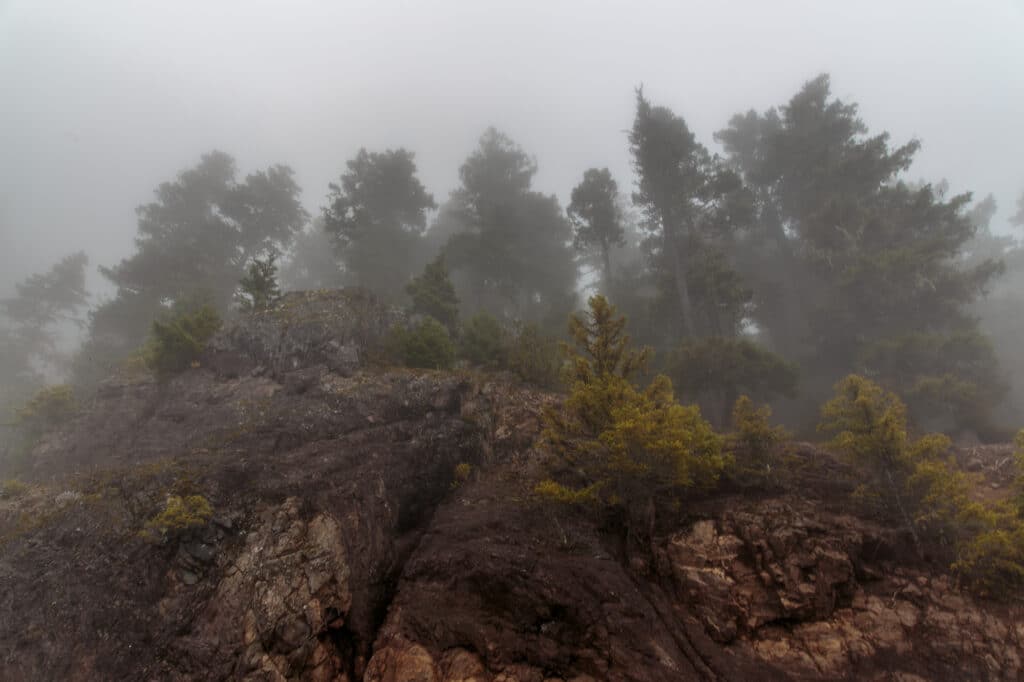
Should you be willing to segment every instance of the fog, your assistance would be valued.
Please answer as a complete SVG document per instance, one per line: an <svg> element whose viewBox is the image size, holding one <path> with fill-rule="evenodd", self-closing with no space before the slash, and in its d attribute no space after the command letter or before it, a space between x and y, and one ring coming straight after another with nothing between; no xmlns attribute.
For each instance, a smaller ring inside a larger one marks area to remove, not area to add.
<svg viewBox="0 0 1024 682"><path fill-rule="evenodd" d="M0 3L0 231L0 289L46 267L67 253L83 248L90 257L90 290L107 291L94 266L113 263L132 252L136 206L151 199L153 189L215 147L235 156L241 173L280 161L294 168L306 208L315 216L325 201L327 186L359 148L406 147L415 152L421 180L440 203L457 184L457 169L487 125L497 126L538 159L535 189L557 194L564 205L584 168L608 166L627 193L632 174L625 132L632 120L635 87L682 115L705 145L736 111L774 107L819 72L830 72L835 96L860 103L863 120L901 142L916 136L923 144L909 175L929 180L948 179L953 191L993 193L1000 207L993 225L1001 230L1024 183L1019 159L1024 158L1024 82L1024 6L1019 2L730 2L726 3L544 2L179 2L10 0Z"/></svg>
<svg viewBox="0 0 1024 682"><path fill-rule="evenodd" d="M906 400L914 426L969 440L1003 440L1024 421L1024 293L1023 134L1024 4L1009 2L886 3L385 2L0 2L0 319L0 412L8 414L46 385L68 383L83 395L131 363L165 374L155 348L170 328L197 354L203 347L188 325L210 335L241 311L270 310L285 290L362 286L381 300L433 323L408 336L397 326L387 362L437 369L456 366L508 371L545 388L562 389L563 359L556 350L570 314L589 305L585 293L600 292L624 315L634 342L651 348L683 399L699 404L724 429L741 394L774 406L781 420L808 434L835 382L852 373L880 382ZM411 351L429 341L444 352L427 360Z"/></svg>

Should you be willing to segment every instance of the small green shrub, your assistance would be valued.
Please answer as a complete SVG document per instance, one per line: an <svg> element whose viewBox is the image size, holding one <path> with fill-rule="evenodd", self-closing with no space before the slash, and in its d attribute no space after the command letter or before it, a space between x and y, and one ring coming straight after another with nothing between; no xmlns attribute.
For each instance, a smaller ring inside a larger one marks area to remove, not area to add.
<svg viewBox="0 0 1024 682"><path fill-rule="evenodd" d="M17 410L15 422L18 427L22 429L27 439L33 441L39 438L43 433L56 427L72 417L78 411L78 407L72 386L62 384L47 387L40 390L22 407Z"/></svg>
<svg viewBox="0 0 1024 682"><path fill-rule="evenodd" d="M595 483L579 489L564 485L550 479L545 479L536 484L533 491L538 498L544 501L559 504L582 506L596 504L599 500L598 494L601 486Z"/></svg>
<svg viewBox="0 0 1024 682"><path fill-rule="evenodd" d="M150 341L146 350L146 365L160 377L166 377L185 370L198 360L206 344L221 326L221 318L212 306L204 305L191 312L184 312L153 322Z"/></svg>
<svg viewBox="0 0 1024 682"><path fill-rule="evenodd" d="M957 467L953 456L922 459L916 463L913 471L907 480L908 502L915 510L914 521L923 532L946 543L956 543L967 529L963 522L963 512L972 503L970 498L971 478Z"/></svg>
<svg viewBox="0 0 1024 682"><path fill-rule="evenodd" d="M461 486L468 481L472 471L472 465L466 462L460 462L455 468L453 472L453 480L451 486L452 490Z"/></svg>
<svg viewBox="0 0 1024 682"><path fill-rule="evenodd" d="M473 316L464 324L460 340L460 355L474 365L490 369L498 369L506 366L508 357L509 345L508 334L500 322L493 316L484 311Z"/></svg>
<svg viewBox="0 0 1024 682"><path fill-rule="evenodd" d="M413 303L411 312L429 316L440 322L450 331L455 333L458 322L458 308L459 300L449 276L443 253L426 265L424 271L413 279L406 287L406 291Z"/></svg>
<svg viewBox="0 0 1024 682"><path fill-rule="evenodd" d="M0 453L0 469L7 475L14 476L25 472L30 468L33 450L46 433L56 429L74 416L79 408L72 387L65 385L56 385L42 388L22 406L14 411L13 420L9 425L13 427L6 451Z"/></svg>
<svg viewBox="0 0 1024 682"><path fill-rule="evenodd" d="M167 499L165 509L147 522L143 534L153 539L162 538L188 530L205 526L214 513L208 500L200 495L191 495L187 496L169 495Z"/></svg>
<svg viewBox="0 0 1024 682"><path fill-rule="evenodd" d="M908 437L905 406L897 397L862 377L851 375L836 386L837 395L824 408L820 430L835 433L832 445L844 453L870 477L871 485L860 486L862 500L873 494L882 505L895 507L913 534L920 552L920 536L930 539L941 547L948 547L953 555L951 568L967 586L990 597L1005 598L1018 594L1024 586L1024 518L1019 502L981 503L971 498L972 477L958 468L955 458L950 455L950 440L941 434L932 434L913 440ZM1018 455L1024 459L1024 435L1017 435Z"/></svg>
<svg viewBox="0 0 1024 682"><path fill-rule="evenodd" d="M733 456L729 474L731 480L741 485L760 487L780 480L785 477L790 463L789 454L781 444L791 437L783 427L771 425L770 419L772 412L770 407L766 405L759 407L746 395L741 395L734 405L731 412L732 430L726 437L728 450Z"/></svg>
<svg viewBox="0 0 1024 682"><path fill-rule="evenodd" d="M920 548L908 486L918 464L941 458L950 449L950 440L936 433L912 442L908 434L906 406L894 393L885 391L875 383L858 375L849 375L835 386L835 396L823 406L819 432L832 434L831 447L844 456L868 478L868 487L884 492L878 498L883 511L900 517L914 536L919 552Z"/></svg>
<svg viewBox="0 0 1024 682"><path fill-rule="evenodd" d="M772 426L770 422L772 411L769 406L756 407L753 401L746 395L741 395L734 405L732 412L733 432L731 436L732 443L754 463L761 465L766 464L775 448L790 436L782 426Z"/></svg>
<svg viewBox="0 0 1024 682"><path fill-rule="evenodd" d="M953 569L966 584L981 593L994 598L1018 597L1024 585L1024 520L1010 504L986 506L971 502L961 513L961 522L975 526L976 532L960 543Z"/></svg>
<svg viewBox="0 0 1024 682"><path fill-rule="evenodd" d="M544 334L538 325L530 322L520 326L511 344L508 354L508 369L518 375L523 381L545 388L554 388L559 386L562 366L562 355L556 340Z"/></svg>
<svg viewBox="0 0 1024 682"><path fill-rule="evenodd" d="M454 345L446 327L432 317L425 317L420 323L411 329L396 328L392 332L391 344L401 361L408 367L430 369L449 369L454 362L456 354Z"/></svg>
<svg viewBox="0 0 1024 682"><path fill-rule="evenodd" d="M854 463L868 466L872 470L890 472L904 463L908 441L906 407L894 393L884 391L880 386L861 376L849 375L836 385L834 398L827 402L822 409L822 420L818 427L818 432L834 434L829 445L846 456Z"/></svg>
<svg viewBox="0 0 1024 682"><path fill-rule="evenodd" d="M589 314L570 318L570 329L576 349L566 348L571 360L571 392L560 410L553 410L546 415L545 441L570 479L564 483L550 478L541 482L533 489L540 498L569 503L597 502L607 507L625 510L629 524L640 520L629 516L661 496L673 497L688 488L712 486L729 461L722 451L723 439L714 432L697 407L676 403L670 379L660 374L642 391L635 387L630 380L643 367L647 352L631 350L628 336L624 334L625 322L603 296L591 297Z"/></svg>
<svg viewBox="0 0 1024 682"><path fill-rule="evenodd" d="M26 483L16 479L6 479L0 486L0 498L9 499L17 499L27 494L30 488Z"/></svg>

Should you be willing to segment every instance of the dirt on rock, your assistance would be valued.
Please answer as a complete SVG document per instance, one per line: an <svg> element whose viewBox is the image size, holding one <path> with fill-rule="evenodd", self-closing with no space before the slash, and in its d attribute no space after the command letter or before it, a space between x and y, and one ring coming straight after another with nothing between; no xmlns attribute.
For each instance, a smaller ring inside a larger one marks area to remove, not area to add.
<svg viewBox="0 0 1024 682"><path fill-rule="evenodd" d="M400 315L357 291L289 294L276 311L240 319L222 331L198 366L162 384L143 374L123 373L103 385L80 416L36 446L28 489L0 503L0 680L371 680L375 682L534 682L610 680L1018 680L1024 678L1024 611L1019 606L980 601L959 590L940 562L918 559L904 533L853 513L842 502L853 487L852 472L813 446L797 446L790 480L756 490L727 489L688 500L673 514L662 514L645 553L627 551L619 532L591 514L551 508L530 495L545 460L537 442L542 410L559 399L502 377L466 372L419 372L373 367L373 353ZM205 498L213 514L187 529L153 529L170 496ZM998 483L1000 451L973 453L989 484Z"/></svg>

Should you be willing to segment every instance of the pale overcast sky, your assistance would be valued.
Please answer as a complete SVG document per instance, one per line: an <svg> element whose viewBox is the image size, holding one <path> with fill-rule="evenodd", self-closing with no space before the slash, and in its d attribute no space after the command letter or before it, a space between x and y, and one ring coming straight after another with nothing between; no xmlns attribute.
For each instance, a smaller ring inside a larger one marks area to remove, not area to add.
<svg viewBox="0 0 1024 682"><path fill-rule="evenodd" d="M458 167L488 124L504 130L539 160L536 189L557 194L563 203L586 167L608 165L628 192L632 182L625 131L631 124L635 85L643 83L649 98L682 114L706 145L735 112L783 104L808 78L829 71L835 95L858 103L872 131L889 130L897 143L916 136L924 144L910 177L950 181L953 190L996 195L1004 223L1024 185L1024 0L842 2L762 0L746 2L417 1L97 0L0 0L0 289L76 249L86 249L95 265L113 263L132 251L136 206L151 199L153 188L216 147L236 156L241 174L279 161L294 167L309 211L316 213L331 182L361 145L373 149L404 146L416 152L422 180L441 202L455 185Z"/></svg>

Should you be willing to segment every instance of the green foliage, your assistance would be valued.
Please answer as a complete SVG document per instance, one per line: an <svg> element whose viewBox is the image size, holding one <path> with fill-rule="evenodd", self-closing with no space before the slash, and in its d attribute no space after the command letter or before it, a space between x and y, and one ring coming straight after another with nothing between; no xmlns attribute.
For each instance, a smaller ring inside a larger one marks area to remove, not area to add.
<svg viewBox="0 0 1024 682"><path fill-rule="evenodd" d="M908 443L906 407L894 393L884 391L880 386L858 375L849 375L835 386L836 395L822 408L822 420L818 427L819 432L834 434L830 446L849 457L853 463L866 466L872 470L891 471L905 464Z"/></svg>
<svg viewBox="0 0 1024 682"><path fill-rule="evenodd" d="M85 285L85 270L88 260L84 253L77 253L62 259L47 272L33 275L15 285L15 295L0 300L0 423L6 422L8 413L23 402L46 382L46 377L60 375L66 367L67 358L60 350L60 339L67 333L62 328L67 322L80 323L79 314L88 301Z"/></svg>
<svg viewBox="0 0 1024 682"><path fill-rule="evenodd" d="M146 354L146 365L160 377L166 377L182 371L197 361L208 341L221 326L221 318L210 305L204 305L190 312L181 312L169 316L163 320L155 320L152 325L151 338Z"/></svg>
<svg viewBox="0 0 1024 682"><path fill-rule="evenodd" d="M964 510L971 504L970 492L972 483L971 477L958 468L955 459L950 456L916 460L913 471L905 483L910 503L915 509L914 521L922 531L934 538L940 538L947 543L957 543L965 529L961 524Z"/></svg>
<svg viewBox="0 0 1024 682"><path fill-rule="evenodd" d="M7 499L17 499L27 494L30 488L27 484L17 479L5 479L0 486L0 498Z"/></svg>
<svg viewBox="0 0 1024 682"><path fill-rule="evenodd" d="M239 290L236 294L236 299L241 310L246 311L265 311L272 307L281 297L281 292L277 282L277 253L270 253L265 259L255 258L249 264L246 276L239 281Z"/></svg>
<svg viewBox="0 0 1024 682"><path fill-rule="evenodd" d="M16 411L16 423L23 431L29 440L35 440L47 431L57 427L75 415L78 410L78 406L72 386L62 384L44 388L37 392L26 404Z"/></svg>
<svg viewBox="0 0 1024 682"><path fill-rule="evenodd" d="M759 407L746 395L741 395L737 400L732 411L732 420L733 432L730 437L734 445L752 462L762 466L768 463L770 457L777 446L790 436L782 426L774 426L769 422L773 411L766 405Z"/></svg>
<svg viewBox="0 0 1024 682"><path fill-rule="evenodd" d="M909 168L920 146L916 140L894 146L886 132L870 132L854 104L833 98L827 74L811 80L782 107L736 115L716 136L755 197L756 218L750 230L730 245L731 256L759 302L752 317L774 347L787 358L799 358L807 396L818 402L836 379L855 369L893 388L906 399L915 423L929 429L982 428L1001 397L1001 382L984 379L994 367L991 349L978 342L962 343L978 329L968 306L980 299L1001 269L997 256L969 261L962 256L976 229L966 211L969 195L947 197L941 186L907 184L899 177Z"/></svg>
<svg viewBox="0 0 1024 682"><path fill-rule="evenodd" d="M617 311L603 295L590 297L588 314L584 316L572 315L569 321L569 334L577 350L565 345L565 350L572 360L571 367L573 384L588 384L615 377L628 380L644 369L650 353L647 349L633 350L630 346L630 338L625 333L626 319L617 315Z"/></svg>
<svg viewBox="0 0 1024 682"><path fill-rule="evenodd" d="M929 458L933 459L949 449L950 443L946 436L932 435L912 443L907 432L906 407L895 394L883 390L880 386L858 375L849 375L836 385L834 397L823 406L819 432L832 434L831 447L845 456L868 477L868 483L859 492L869 491L885 513L898 516L908 531L913 535L917 552L922 552L917 523L908 490L916 466ZM862 502L869 499L860 493Z"/></svg>
<svg viewBox="0 0 1024 682"><path fill-rule="evenodd" d="M455 359L456 350L446 327L431 317L426 317L411 329L396 328L392 333L392 342L398 355L406 366L415 368L432 369L446 369L451 367Z"/></svg>
<svg viewBox="0 0 1024 682"><path fill-rule="evenodd" d="M499 321L493 316L485 312L481 312L470 318L463 326L460 338L460 355L472 364L491 369L503 368L507 365L510 341L507 332Z"/></svg>
<svg viewBox="0 0 1024 682"><path fill-rule="evenodd" d="M599 438L610 454L609 463L620 497L630 499L661 487L672 488L707 487L716 482L727 461L722 454L722 439L701 416L699 409L694 405L682 406L675 401L671 381L663 375L658 375L642 393L626 392L624 400L612 410L612 425Z"/></svg>
<svg viewBox="0 0 1024 682"><path fill-rule="evenodd" d="M911 422L924 428L951 432L967 427L983 434L990 429L990 415L1006 391L991 343L986 337L975 331L967 332L961 331L950 334L936 334L912 333L876 342L864 350L862 364L882 381L892 388L905 400Z"/></svg>
<svg viewBox="0 0 1024 682"><path fill-rule="evenodd" d="M662 296L668 303L665 312L683 338L690 339L702 334L725 336L735 333L745 303L750 297L721 251L736 231L746 226L752 220L752 198L737 174L697 141L684 119L665 107L653 106L641 90L637 91L636 115L629 136L630 148L638 178L637 191L633 196L634 204L643 212L646 228L651 234L649 246L652 265L657 271Z"/></svg>
<svg viewBox="0 0 1024 682"><path fill-rule="evenodd" d="M149 301L179 303L182 297L199 290L209 291L215 309L224 310L228 305L251 259L259 254L284 251L309 218L299 202L300 189L294 181L292 169L278 164L249 175L239 183L234 158L222 152L215 151L204 155L196 166L181 172L174 181L161 184L155 191L156 201L138 208L137 252L114 267L100 269L122 292L143 292Z"/></svg>
<svg viewBox="0 0 1024 682"><path fill-rule="evenodd" d="M982 509L978 517L982 530L961 545L957 559L952 568L970 585L982 593L995 598L1008 598L1017 597L1024 586L1024 522L1019 515L1005 509Z"/></svg>
<svg viewBox="0 0 1024 682"><path fill-rule="evenodd" d="M6 425L11 427L9 443L0 449L3 455L0 459L0 465L7 474L16 474L25 471L31 462L31 453L44 434L59 427L77 413L79 408L72 386L62 384L42 388L21 406L13 410L13 422Z"/></svg>
<svg viewBox="0 0 1024 682"><path fill-rule="evenodd" d="M610 255L611 249L625 244L622 212L618 204L618 188L608 169L591 168L586 171L580 184L573 189L567 212L573 227L573 245L578 252L599 259L605 284L609 284L612 277Z"/></svg>
<svg viewBox="0 0 1024 682"><path fill-rule="evenodd" d="M835 434L832 445L847 455L876 480L875 490L884 486L889 492L881 500L895 503L916 538L919 534L952 548L954 558L951 567L967 585L989 596L1005 598L1017 593L1024 584L1024 517L1014 504L1002 502L985 504L974 500L971 494L972 478L958 468L955 458L949 455L950 441L943 435L931 434L912 441L908 438L905 407L897 397L864 378L852 375L836 385L837 396L824 407L821 429ZM1024 436L1020 436L1018 445L1024 446Z"/></svg>
<svg viewBox="0 0 1024 682"><path fill-rule="evenodd" d="M270 252L284 253L309 219L299 200L300 190L289 167L277 164L238 179L234 158L222 152L216 151L203 155L198 164L156 187L154 201L137 208L138 226L134 253L113 267L100 267L101 273L117 288L114 296L91 311L87 337L77 357L74 370L76 383L95 384L145 341L151 332L151 321L161 315L169 302L176 309L197 292L206 292L214 309L223 314L229 307L252 258Z"/></svg>
<svg viewBox="0 0 1024 682"><path fill-rule="evenodd" d="M367 287L386 300L395 303L401 302L404 287L419 267L417 250L421 234L426 229L426 212L437 206L416 175L415 155L406 149L388 150L378 153L360 149L355 158L347 162L347 171L341 175L339 182L330 184L329 204L323 211L324 228L334 238L336 252L342 262L350 284Z"/></svg>
<svg viewBox="0 0 1024 682"><path fill-rule="evenodd" d="M455 466L453 473L453 480L451 486L452 490L460 487L468 481L473 469L471 464L467 462L461 462Z"/></svg>
<svg viewBox="0 0 1024 682"><path fill-rule="evenodd" d="M536 323L526 323L520 325L507 352L507 367L524 381L544 388L554 388L559 385L562 361L557 342L543 332Z"/></svg>
<svg viewBox="0 0 1024 682"><path fill-rule="evenodd" d="M453 334L457 328L459 299L451 282L443 253L425 267L424 271L406 286L406 291L413 303L412 312L430 316L442 323Z"/></svg>
<svg viewBox="0 0 1024 682"><path fill-rule="evenodd" d="M454 191L430 231L450 235L444 248L460 298L472 310L487 309L500 318L539 322L561 322L574 305L577 274L570 245L572 231L556 197L531 190L530 186L537 169L536 162L503 133L491 128L482 135L478 146L460 168L461 187Z"/></svg>
<svg viewBox="0 0 1024 682"><path fill-rule="evenodd" d="M686 386L686 396L692 399L718 398L722 404L718 406L724 413L731 408L739 392L751 395L760 400L768 400L776 396L793 397L796 393L799 372L796 366L748 339L712 337L682 343L671 355L668 362L669 372L678 385Z"/></svg>
<svg viewBox="0 0 1024 682"><path fill-rule="evenodd" d="M647 352L631 350L624 332L625 321L602 296L591 297L589 314L571 318L570 329L576 348L565 347L571 361L571 388L562 410L547 415L546 441L568 470L573 482L544 481L535 488L539 496L572 503L594 499L605 505L631 509L664 493L676 493L687 488L714 484L727 462L722 453L722 440L701 417L698 408L676 403L669 378L659 375L641 392L628 380L642 368Z"/></svg>
<svg viewBox="0 0 1024 682"><path fill-rule="evenodd" d="M951 567L965 583L975 590L990 597L1003 599L1017 597L1024 587L1024 481L1024 430L1015 437L1016 457L1019 475L1016 485L1018 498L984 504L971 498L969 477L956 469L954 460L950 459L942 465L933 464L929 467L919 467L913 481L926 491L921 505L924 521L941 524L955 542L956 559Z"/></svg>
<svg viewBox="0 0 1024 682"><path fill-rule="evenodd" d="M181 496L177 495L168 495L164 510L145 523L144 535L153 539L160 539L175 535L189 530L205 526L213 514L213 509L208 500L200 495Z"/></svg>
<svg viewBox="0 0 1024 682"><path fill-rule="evenodd" d="M599 499L598 492L602 486L596 483L582 488L575 488L562 484L550 479L545 479L536 484L533 491L539 499L560 504L583 506L598 503Z"/></svg>

